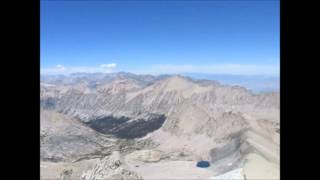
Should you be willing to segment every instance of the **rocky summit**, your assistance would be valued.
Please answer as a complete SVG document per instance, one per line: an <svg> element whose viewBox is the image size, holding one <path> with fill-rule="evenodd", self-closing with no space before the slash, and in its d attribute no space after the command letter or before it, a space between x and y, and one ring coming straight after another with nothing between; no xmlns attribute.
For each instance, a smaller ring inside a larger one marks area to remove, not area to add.
<svg viewBox="0 0 320 180"><path fill-rule="evenodd" d="M215 81L203 80L198 80L178 75L163 75L159 76L145 75L139 75L121 72L105 74L101 73L90 74L80 73L64 76L42 75L40 96L41 108L41 179L48 179L172 179L176 178L185 179L213 179L231 174L244 179L279 179L279 142L280 123L279 111L280 101L278 92L256 94L242 87L225 85ZM199 161L210 161L210 166L206 168L200 168L196 166Z"/></svg>

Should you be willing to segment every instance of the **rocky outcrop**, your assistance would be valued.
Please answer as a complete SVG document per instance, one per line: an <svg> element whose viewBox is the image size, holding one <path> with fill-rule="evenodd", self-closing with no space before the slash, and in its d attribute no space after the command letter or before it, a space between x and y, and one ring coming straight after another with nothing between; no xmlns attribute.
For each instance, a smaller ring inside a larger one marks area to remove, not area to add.
<svg viewBox="0 0 320 180"><path fill-rule="evenodd" d="M104 158L91 170L90 170L82 175L82 179L85 180L95 180L116 179L131 180L134 179L143 179L138 174L132 171L128 170L126 166L122 160L121 159L120 154L118 151L114 151L111 155Z"/></svg>
<svg viewBox="0 0 320 180"><path fill-rule="evenodd" d="M160 161L162 156L163 152L162 152L158 150L139 150L141 151L136 151L128 155L127 157L129 161L131 160L135 161L148 162L156 162Z"/></svg>
<svg viewBox="0 0 320 180"><path fill-rule="evenodd" d="M86 158L102 157L110 153L115 146L117 140L109 136L106 136L97 132L86 126L76 120L62 114L55 112L41 109L41 123L40 137L41 149L40 154L41 160L48 161L58 162L59 161L75 161L79 159Z"/></svg>
<svg viewBox="0 0 320 180"><path fill-rule="evenodd" d="M141 150L135 151L130 154L129 153L126 157L126 161L130 162L131 161L139 162L148 163L163 161L189 161L196 160L196 158L192 153L185 150L179 150L172 152L166 152L155 149L144 149L146 150Z"/></svg>
<svg viewBox="0 0 320 180"><path fill-rule="evenodd" d="M73 171L71 170L73 169L66 169L62 171L61 176L61 180L71 180L71 176Z"/></svg>

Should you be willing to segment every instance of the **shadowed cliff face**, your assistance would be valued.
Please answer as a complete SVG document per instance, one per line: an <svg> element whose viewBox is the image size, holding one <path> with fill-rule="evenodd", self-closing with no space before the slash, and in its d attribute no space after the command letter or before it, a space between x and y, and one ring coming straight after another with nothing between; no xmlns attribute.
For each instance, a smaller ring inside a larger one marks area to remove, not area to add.
<svg viewBox="0 0 320 180"><path fill-rule="evenodd" d="M56 103L54 98L47 98L45 99L41 99L40 104L41 107L45 109L51 110L55 108L56 104L54 103Z"/></svg>
<svg viewBox="0 0 320 180"><path fill-rule="evenodd" d="M110 134L114 135L119 138L124 138L128 139L139 138L144 136L151 132L152 132L160 128L163 124L166 118L164 115L153 115L144 119L142 118L133 120L127 117L117 117L109 116L101 118L94 119L89 121L89 122L84 123L86 124L93 129L101 133L106 134Z"/></svg>

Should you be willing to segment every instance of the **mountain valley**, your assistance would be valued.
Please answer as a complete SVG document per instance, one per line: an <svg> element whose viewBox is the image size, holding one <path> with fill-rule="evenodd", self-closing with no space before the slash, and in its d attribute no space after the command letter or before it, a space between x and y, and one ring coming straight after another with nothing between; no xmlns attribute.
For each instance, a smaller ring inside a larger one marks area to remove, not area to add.
<svg viewBox="0 0 320 180"><path fill-rule="evenodd" d="M40 102L41 108L40 112L41 126L40 130L41 144L41 179L82 179L86 180L101 179L212 179L223 176L235 175L239 179L279 179L280 170L279 166L280 158L280 97L279 92L254 93L242 87L222 84L216 81L198 80L179 75L139 75L121 72L108 74L98 73L93 74L79 73L66 76L41 76ZM207 168L200 168L196 166L198 161L208 161L211 165Z"/></svg>

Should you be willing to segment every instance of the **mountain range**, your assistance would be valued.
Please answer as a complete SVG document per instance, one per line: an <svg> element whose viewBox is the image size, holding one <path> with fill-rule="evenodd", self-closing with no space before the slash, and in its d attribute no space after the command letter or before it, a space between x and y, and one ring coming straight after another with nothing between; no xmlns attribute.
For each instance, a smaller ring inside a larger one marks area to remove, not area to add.
<svg viewBox="0 0 320 180"><path fill-rule="evenodd" d="M101 73L78 73L70 75L41 76L40 93L41 117L41 175L43 179L60 177L81 179L106 179L111 178L136 179L189 178L200 179L214 177L240 167L244 174L238 177L248 179L263 178L279 179L279 169L280 97L279 92L273 92L257 93L240 86L225 85L217 81L201 79L196 79L180 75L139 75L122 72L105 74ZM201 160L209 161L212 165L207 169L200 169L192 165ZM156 169L154 173L150 173L151 169ZM174 173L171 169L178 169Z"/></svg>

